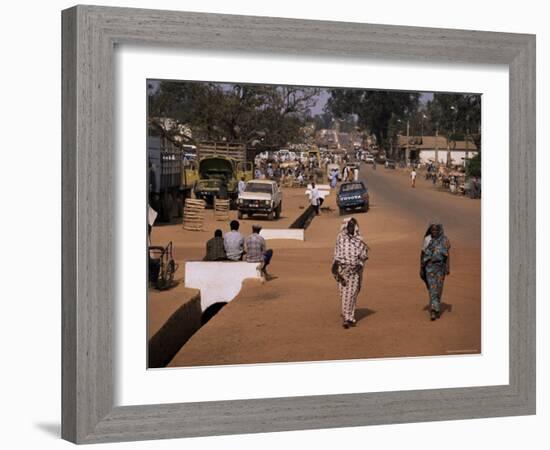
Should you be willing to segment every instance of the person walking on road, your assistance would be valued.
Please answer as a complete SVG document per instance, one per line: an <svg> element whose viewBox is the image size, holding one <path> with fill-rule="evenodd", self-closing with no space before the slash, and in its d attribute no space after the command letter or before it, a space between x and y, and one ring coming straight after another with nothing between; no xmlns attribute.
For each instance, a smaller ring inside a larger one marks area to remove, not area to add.
<svg viewBox="0 0 550 450"><path fill-rule="evenodd" d="M361 289L364 265L368 257L368 246L359 233L359 228L357 222L354 218L346 218L343 223L337 238L332 269L332 273L337 282L341 299L341 304L343 323L343 327L347 329L351 326L355 326L356 322L355 315L355 309L358 295Z"/></svg>
<svg viewBox="0 0 550 450"><path fill-rule="evenodd" d="M416 171L413 167L413 169L410 174L411 182L411 187L414 188L415 188L415 184L417 175Z"/></svg>
<svg viewBox="0 0 550 450"><path fill-rule="evenodd" d="M329 177L330 179L330 185L332 189L336 188L338 179L338 171L334 169L331 169Z"/></svg>
<svg viewBox="0 0 550 450"><path fill-rule="evenodd" d="M310 198L311 204L313 207L315 211L316 215L319 215L321 200L319 191L314 182L312 182L311 185L310 194Z"/></svg>
<svg viewBox="0 0 550 450"><path fill-rule="evenodd" d="M428 228L425 234L420 257L420 277L425 283L429 293L429 298L430 320L437 320L440 316L441 301L445 277L450 274L450 241L444 233L442 224L432 223Z"/></svg>

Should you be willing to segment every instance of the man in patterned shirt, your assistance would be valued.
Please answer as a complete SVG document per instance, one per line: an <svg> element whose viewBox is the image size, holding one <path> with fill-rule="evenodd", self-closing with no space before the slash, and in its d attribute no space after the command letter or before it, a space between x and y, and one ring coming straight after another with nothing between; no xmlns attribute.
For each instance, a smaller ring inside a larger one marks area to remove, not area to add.
<svg viewBox="0 0 550 450"><path fill-rule="evenodd" d="M355 311L357 299L362 283L364 265L368 258L368 246L361 236L359 230L358 224L355 218L346 218L343 223L340 232L337 238L332 269L332 272L338 284L341 300L343 327L346 329L356 324Z"/></svg>
<svg viewBox="0 0 550 450"><path fill-rule="evenodd" d="M264 276L268 279L267 268L273 255L273 250L269 249L266 250L266 243L264 238L260 236L261 226L257 224L252 226L252 234L245 240L246 261L248 262L261 263L259 268Z"/></svg>

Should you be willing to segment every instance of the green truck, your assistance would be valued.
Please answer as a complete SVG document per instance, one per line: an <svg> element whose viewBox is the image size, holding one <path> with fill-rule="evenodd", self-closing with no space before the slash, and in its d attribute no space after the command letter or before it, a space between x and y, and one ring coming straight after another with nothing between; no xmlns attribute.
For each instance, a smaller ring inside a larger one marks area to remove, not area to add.
<svg viewBox="0 0 550 450"><path fill-rule="evenodd" d="M252 163L246 162L246 148L244 144L204 142L197 145L196 154L186 153L184 146L177 146L159 136L149 135L147 141L149 204L158 214L158 221L167 222L173 218L182 216L185 199L194 196L200 199L204 199L209 205L213 205L213 199L220 194L220 189L225 189L233 207L235 207L238 194L238 182L243 176L246 182L253 178Z"/></svg>
<svg viewBox="0 0 550 450"><path fill-rule="evenodd" d="M232 207L235 207L238 196L238 182L243 176L246 182L253 178L253 164L246 161L246 145L238 143L216 142L202 142L197 145L197 162L195 166L187 169L186 177L187 181L194 180L193 194L196 198L204 200L208 205L212 205L216 197L224 197L230 199Z"/></svg>

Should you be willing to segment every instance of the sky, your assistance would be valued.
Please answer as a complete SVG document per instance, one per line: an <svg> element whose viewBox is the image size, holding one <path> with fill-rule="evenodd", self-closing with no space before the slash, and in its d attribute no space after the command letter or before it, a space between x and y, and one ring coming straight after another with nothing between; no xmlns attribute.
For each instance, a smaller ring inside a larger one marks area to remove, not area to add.
<svg viewBox="0 0 550 450"><path fill-rule="evenodd" d="M311 109L312 115L315 115L323 113L323 109L331 95L326 90L322 90L318 98L316 105ZM420 103L424 104L433 99L433 93L422 92L420 96Z"/></svg>

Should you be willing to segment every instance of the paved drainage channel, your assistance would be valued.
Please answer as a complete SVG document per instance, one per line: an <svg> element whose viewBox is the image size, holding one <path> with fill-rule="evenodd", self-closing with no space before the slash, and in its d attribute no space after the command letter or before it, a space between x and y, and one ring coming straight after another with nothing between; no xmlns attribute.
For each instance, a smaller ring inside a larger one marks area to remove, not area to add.
<svg viewBox="0 0 550 450"><path fill-rule="evenodd" d="M315 212L314 207L310 205L289 227L291 229L307 229L310 224L315 216Z"/></svg>

